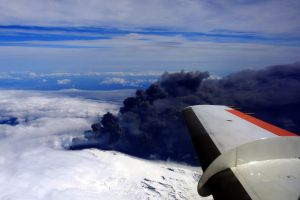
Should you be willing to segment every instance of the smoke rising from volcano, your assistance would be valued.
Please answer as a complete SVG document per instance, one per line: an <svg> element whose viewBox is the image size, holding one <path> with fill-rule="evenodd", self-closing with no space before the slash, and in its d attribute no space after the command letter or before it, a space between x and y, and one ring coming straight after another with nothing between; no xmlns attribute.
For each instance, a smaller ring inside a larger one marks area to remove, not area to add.
<svg viewBox="0 0 300 200"><path fill-rule="evenodd" d="M171 159L176 161L185 162L192 164L196 164L197 162L192 143L182 117L181 110L188 106L198 104L219 104L233 106L237 107L246 112L255 112L255 116L275 124L283 128L300 133L300 62L295 64L274 66L259 70L251 70L243 71L233 74L221 79L211 79L208 72L190 72L164 73L158 81L145 90L137 90L136 95L125 99L118 115L105 114L101 122L93 124L93 131L87 131L86 133L88 140L93 140L92 145L82 146L87 147L93 147L117 150L130 154L146 158L163 159ZM77 149L83 147L74 142L70 149Z"/></svg>

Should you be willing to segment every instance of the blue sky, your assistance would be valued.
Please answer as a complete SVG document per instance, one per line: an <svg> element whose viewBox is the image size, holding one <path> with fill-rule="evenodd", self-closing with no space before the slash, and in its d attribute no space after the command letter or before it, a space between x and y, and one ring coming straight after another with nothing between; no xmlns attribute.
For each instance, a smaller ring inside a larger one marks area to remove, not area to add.
<svg viewBox="0 0 300 200"><path fill-rule="evenodd" d="M247 68L259 68L270 65L296 62L300 61L300 2L295 0L280 1L274 0L257 1L247 0L210 1L188 0L155 0L151 1L121 0L106 1L102 0L47 0L43 1L35 0L24 1L20 0L14 0L8 1L0 0L0 71L5 72L26 71L43 72L72 72L139 71L173 71L182 69L189 70L207 70L217 74L224 74Z"/></svg>

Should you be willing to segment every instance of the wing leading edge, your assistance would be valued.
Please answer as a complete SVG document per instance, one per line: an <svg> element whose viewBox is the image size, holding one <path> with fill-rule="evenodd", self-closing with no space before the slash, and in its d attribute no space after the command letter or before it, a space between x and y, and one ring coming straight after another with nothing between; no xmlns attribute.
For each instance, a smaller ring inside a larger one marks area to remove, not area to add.
<svg viewBox="0 0 300 200"><path fill-rule="evenodd" d="M198 187L198 191L200 195L205 196L212 194L217 199L299 199L300 195L300 138L295 134L279 128L226 106L201 105L185 108L183 113L204 173L199 182Z"/></svg>

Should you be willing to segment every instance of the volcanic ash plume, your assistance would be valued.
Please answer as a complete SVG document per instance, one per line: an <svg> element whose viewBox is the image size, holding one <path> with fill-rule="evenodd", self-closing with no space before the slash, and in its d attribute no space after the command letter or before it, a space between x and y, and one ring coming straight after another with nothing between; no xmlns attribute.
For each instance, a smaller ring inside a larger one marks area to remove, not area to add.
<svg viewBox="0 0 300 200"><path fill-rule="evenodd" d="M275 124L283 128L300 133L300 63L297 63L289 65L272 66L265 69L256 71L252 70L243 71L233 74L221 79L214 79L206 72L192 72L164 73L158 81L145 90L137 90L135 96L127 98L126 97L117 117L109 113L104 115L101 121L92 125L92 131L85 131L85 141L75 139L70 149L79 149L87 147L116 150L140 157L154 159L169 159L181 162L186 162L190 164L198 164L194 151L192 143L184 123L181 111L184 107L197 104L218 104L234 106L246 112L254 112L255 116Z"/></svg>

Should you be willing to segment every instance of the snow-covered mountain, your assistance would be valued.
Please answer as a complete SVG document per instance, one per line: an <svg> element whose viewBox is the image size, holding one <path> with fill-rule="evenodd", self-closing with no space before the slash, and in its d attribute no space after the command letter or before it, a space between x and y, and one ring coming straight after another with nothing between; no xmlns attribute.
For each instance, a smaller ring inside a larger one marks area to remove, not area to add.
<svg viewBox="0 0 300 200"><path fill-rule="evenodd" d="M169 162L162 162L143 160L116 152L104 151L93 149L78 151L66 151L63 147L76 135L89 128L90 124L96 119L98 115L108 111L116 112L118 106L115 104L77 97L69 97L62 94L58 95L43 92L21 91L0 91L0 199L5 200L37 200L46 199L61 200L70 199L74 200L107 199L211 199L211 197L201 198L196 191L197 182L202 173L200 168Z"/></svg>

